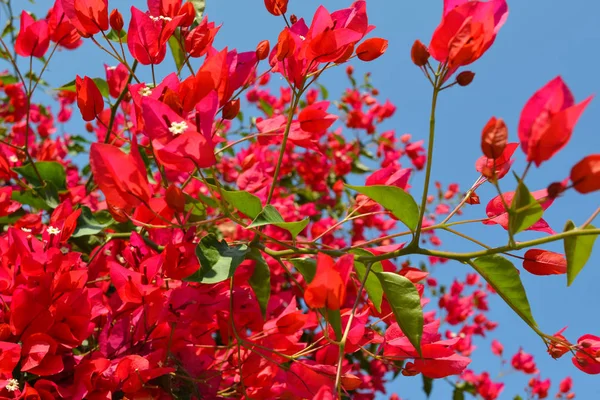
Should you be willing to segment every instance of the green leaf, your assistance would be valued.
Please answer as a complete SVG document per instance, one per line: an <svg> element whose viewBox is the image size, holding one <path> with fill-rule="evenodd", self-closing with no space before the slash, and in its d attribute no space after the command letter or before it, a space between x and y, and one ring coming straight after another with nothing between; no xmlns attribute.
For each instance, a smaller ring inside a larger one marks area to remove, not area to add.
<svg viewBox="0 0 600 400"><path fill-rule="evenodd" d="M25 166L13 168L15 172L26 179L30 183L35 186L44 186L44 182L53 183L56 188L60 190L66 190L66 174L64 168L60 163L52 161L40 161L35 163L35 166L42 180L39 179L32 164L26 164Z"/></svg>
<svg viewBox="0 0 600 400"><path fill-rule="evenodd" d="M295 258L290 260L294 266L297 271L301 273L307 283L311 283L314 278L316 274L316 260L312 259L304 258Z"/></svg>
<svg viewBox="0 0 600 400"><path fill-rule="evenodd" d="M109 96L109 90L108 83L102 78L92 78L98 88L103 97L108 98ZM72 81L67 83L60 87L54 90L61 91L65 91L76 92L76 80L72 80Z"/></svg>
<svg viewBox="0 0 600 400"><path fill-rule="evenodd" d="M12 191L11 199L18 202L23 205L28 205L36 209L41 210L50 210L51 208L47 205L45 200L38 194L34 190L18 191Z"/></svg>
<svg viewBox="0 0 600 400"><path fill-rule="evenodd" d="M329 323L333 329L336 337L336 340L340 341L341 340L343 335L342 332L341 318L341 314L339 309L335 310L326 309L327 315L327 319Z"/></svg>
<svg viewBox="0 0 600 400"><path fill-rule="evenodd" d="M112 41L117 42L121 41L123 44L127 43L127 31L123 29L119 32L112 30L107 34L107 38Z"/></svg>
<svg viewBox="0 0 600 400"><path fill-rule="evenodd" d="M226 202L241 212L248 217L254 219L261 213L262 209L262 203L258 197L248 192L244 191L228 191L222 190L221 193Z"/></svg>
<svg viewBox="0 0 600 400"><path fill-rule="evenodd" d="M476 270L494 289L509 306L531 327L537 329L537 324L533 317L528 299L520 278L518 271L510 261L498 255L491 255L478 258L471 264Z"/></svg>
<svg viewBox="0 0 600 400"><path fill-rule="evenodd" d="M417 204L410 194L400 188L393 186L374 185L372 186L359 186L345 185L348 187L370 198L388 210L412 231L414 231L418 225L419 209Z"/></svg>
<svg viewBox="0 0 600 400"><path fill-rule="evenodd" d="M193 5L196 12L196 15L195 22L200 23L202 19L206 6L206 0L190 0Z"/></svg>
<svg viewBox="0 0 600 400"><path fill-rule="evenodd" d="M518 233L527 229L540 220L543 214L543 209L540 203L533 197L524 183L519 178L519 183L511 205L511 210L509 216L509 231L512 235Z"/></svg>
<svg viewBox="0 0 600 400"><path fill-rule="evenodd" d="M196 255L200 263L201 267L195 274L185 279L185 281L197 282L211 284L221 282L232 277L236 269L244 260L248 249L244 244L236 247L230 247L225 240L219 241L215 235L210 234L202 238L196 249Z"/></svg>
<svg viewBox="0 0 600 400"><path fill-rule="evenodd" d="M56 187L52 182L48 181L43 187L37 187L36 189L50 209L55 209L60 203L60 197L58 191Z"/></svg>
<svg viewBox="0 0 600 400"><path fill-rule="evenodd" d="M168 41L171 52L178 71L182 68L185 62L186 56L182 49L179 41L180 35L178 32L175 32Z"/></svg>
<svg viewBox="0 0 600 400"><path fill-rule="evenodd" d="M566 237L564 240L564 246L567 263L567 286L570 286L581 271L589 259L591 255L595 241L599 235L585 235L583 236L576 236ZM565 232L577 229L572 221L568 221L564 230ZM583 229L595 229L593 225L588 225Z"/></svg>
<svg viewBox="0 0 600 400"><path fill-rule="evenodd" d="M263 99L259 99L260 107L265 113L269 118L273 116L273 111L274 113L273 107Z"/></svg>
<svg viewBox="0 0 600 400"><path fill-rule="evenodd" d="M365 285L365 289L371 301L378 312L381 312L381 306L384 292L380 281L374 273L383 272L383 268L381 262L375 262L371 268L371 272L367 278ZM355 257L354 266L359 279L362 283L366 269L366 265L356 260ZM349 251L357 256L373 256L372 253L364 249L354 249Z"/></svg>
<svg viewBox="0 0 600 400"><path fill-rule="evenodd" d="M203 203L199 200L185 193L186 201L184 208L185 213L190 215L190 222L194 222L203 220L206 216L206 208Z"/></svg>
<svg viewBox="0 0 600 400"><path fill-rule="evenodd" d="M270 272L269 268L262 255L257 249L252 249L248 254L248 258L255 261L255 269L249 281L250 285L254 292L260 307L263 318L266 318L267 305L269 301L271 288Z"/></svg>
<svg viewBox="0 0 600 400"><path fill-rule="evenodd" d="M384 292L392 309L396 320L402 331L407 337L419 354L421 354L421 341L423 330L424 319L419 294L414 284L404 276L395 273L385 272L374 273L380 281Z"/></svg>
<svg viewBox="0 0 600 400"><path fill-rule="evenodd" d="M321 96L323 100L327 100L329 96L329 94L327 89L325 86L321 84L317 84L319 87L321 94Z"/></svg>
<svg viewBox="0 0 600 400"><path fill-rule="evenodd" d="M99 212L94 215L88 207L82 205L82 210L77 222L77 226L72 236L73 237L90 236L98 233L115 222L110 214L106 211Z"/></svg>
<svg viewBox="0 0 600 400"><path fill-rule="evenodd" d="M452 400L465 400L465 397L463 389L455 388L453 392Z"/></svg>
<svg viewBox="0 0 600 400"><path fill-rule="evenodd" d="M286 230L291 233L292 237L295 239L302 230L309 224L310 220L307 218L300 221L292 222L285 222L283 218L276 208L271 205L266 205L247 228L251 228L269 225L273 225Z"/></svg>
<svg viewBox="0 0 600 400"><path fill-rule="evenodd" d="M428 398L429 398L433 387L433 379L425 376L426 375L422 375L423 383L423 390Z"/></svg>

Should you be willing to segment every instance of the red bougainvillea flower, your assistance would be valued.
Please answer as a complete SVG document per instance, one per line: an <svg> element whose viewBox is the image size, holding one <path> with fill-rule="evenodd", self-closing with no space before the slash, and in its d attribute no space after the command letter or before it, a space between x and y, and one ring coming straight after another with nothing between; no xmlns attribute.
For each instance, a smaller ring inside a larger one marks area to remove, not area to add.
<svg viewBox="0 0 600 400"><path fill-rule="evenodd" d="M76 78L76 85L77 103L82 115L83 121L92 121L104 110L104 102L103 97L94 80L86 76L83 79L77 75Z"/></svg>
<svg viewBox="0 0 600 400"><path fill-rule="evenodd" d="M306 289L304 298L307 305L312 308L326 308L332 310L338 310L344 305L346 294L346 288L352 269L354 256L350 254L343 256L336 262L330 257L324 254L319 253L317 261L317 268L315 277Z"/></svg>
<svg viewBox="0 0 600 400"><path fill-rule="evenodd" d="M568 328L564 327L552 336L560 341L551 341L548 346L548 354L555 359L559 358L570 351L570 344L568 340L563 336L563 332Z"/></svg>
<svg viewBox="0 0 600 400"><path fill-rule="evenodd" d="M114 374L122 381L122 389L124 393L135 393L141 390L146 382L159 376L175 371L175 368L168 368L152 367L148 357L142 357L138 355L130 355L123 358L119 363ZM157 360L152 360L155 364Z"/></svg>
<svg viewBox="0 0 600 400"><path fill-rule="evenodd" d="M387 49L388 45L388 41L382 38L371 38L366 40L357 47L356 52L357 57L362 61L371 61L376 59L383 55Z"/></svg>
<svg viewBox="0 0 600 400"><path fill-rule="evenodd" d="M490 201L486 207L486 212L489 219L483 221L484 224L489 225L493 225L500 224L504 229L508 229L509 217L508 213L505 209L502 200L500 196L497 196ZM554 199L549 198L548 195L547 188L530 193L537 200L546 199L541 205L542 209L545 210L552 205ZM526 230L538 231L553 234L554 232L543 218L542 218ZM510 206L514 198L515 192L507 192L502 195L506 203Z"/></svg>
<svg viewBox="0 0 600 400"><path fill-rule="evenodd" d="M201 57L205 55L212 46L215 37L221 26L215 26L214 22L209 23L207 17L205 16L199 25L191 30L185 37L185 49L189 54L190 57Z"/></svg>
<svg viewBox="0 0 600 400"><path fill-rule="evenodd" d="M489 159L495 160L501 157L507 145L508 134L508 130L503 120L492 117L485 126L482 132L481 146L483 154Z"/></svg>
<svg viewBox="0 0 600 400"><path fill-rule="evenodd" d="M504 349L503 345L498 341L499 340L494 339L491 344L492 353L496 355L501 357L503 353Z"/></svg>
<svg viewBox="0 0 600 400"><path fill-rule="evenodd" d="M57 43L61 46L68 49L74 49L78 47L82 44L81 36L65 14L63 9L61 0L56 0L55 4L49 11L47 17L48 25L48 29L51 41Z"/></svg>
<svg viewBox="0 0 600 400"><path fill-rule="evenodd" d="M438 61L447 64L452 72L461 66L467 65L479 59L493 43L498 32L506 20L508 13L508 8L505 0L479 1L457 0L446 0L444 6L444 13L441 23L435 31L430 42L429 51L432 57Z"/></svg>
<svg viewBox="0 0 600 400"><path fill-rule="evenodd" d="M511 365L517 370L521 371L526 374L534 374L539 373L535 363L533 355L527 353L520 349L513 357L511 361Z"/></svg>
<svg viewBox="0 0 600 400"><path fill-rule="evenodd" d="M567 264L566 260L562 254L540 249L530 249L525 254L523 264L524 269L535 275L565 274L567 270Z"/></svg>
<svg viewBox="0 0 600 400"><path fill-rule="evenodd" d="M21 371L28 372L38 375L43 376L53 375L61 372L64 368L62 357L56 354L58 349L58 343L51 337L44 333L36 333L29 336L24 340L22 352L24 359L22 363Z"/></svg>
<svg viewBox="0 0 600 400"><path fill-rule="evenodd" d="M109 91L110 96L114 98L118 98L125 88L129 77L129 70L124 64L120 64L115 67L105 65L106 74Z"/></svg>
<svg viewBox="0 0 600 400"><path fill-rule="evenodd" d="M15 52L24 57L43 57L49 47L50 38L48 28L48 23L44 20L35 21L32 16L25 11L22 11L21 15L20 30L15 43Z"/></svg>
<svg viewBox="0 0 600 400"><path fill-rule="evenodd" d="M290 0L264 0L265 6L268 12L276 16L278 16L286 13L287 11L288 1Z"/></svg>
<svg viewBox="0 0 600 400"><path fill-rule="evenodd" d="M173 33L178 26L180 21L184 17L180 16L173 17L155 16L147 14L134 7L131 7L131 19L128 31L127 45L133 57L143 65L159 64L164 60L166 53L166 44Z"/></svg>
<svg viewBox="0 0 600 400"><path fill-rule="evenodd" d="M182 0L149 0L147 1L149 12L150 10L151 15L158 17L159 16L168 17L172 18L178 15L182 5Z"/></svg>
<svg viewBox="0 0 600 400"><path fill-rule="evenodd" d="M96 143L92 144L90 151L90 163L94 179L106 197L107 201L113 206L125 209L129 209L138 205L143 202L148 202L150 198L150 191L148 183L145 165L138 151L136 142L134 140L130 153L126 154L116 147L108 144Z"/></svg>
<svg viewBox="0 0 600 400"><path fill-rule="evenodd" d="M402 371L406 375L414 375L421 373L427 377L435 379L441 378L462 373L471 361L469 358L457 354L453 347L460 339L459 337L446 340L441 340L441 336L438 332L440 324L439 319L425 325L423 329L423 336L421 341L422 359L419 355L408 339L401 330L397 323L393 323L386 331L385 336L385 341L383 345L383 352L386 357L399 360L414 359L414 361L410 362L405 365L406 372Z"/></svg>
<svg viewBox="0 0 600 400"><path fill-rule="evenodd" d="M326 111L329 105L329 101L321 101L304 108L300 113L298 120L299 120L301 129L309 133L318 134L324 133L338 118L336 115L330 114Z"/></svg>
<svg viewBox="0 0 600 400"><path fill-rule="evenodd" d="M577 163L571 170L570 177L573 187L580 193L584 194L600 190L600 154L595 154L586 157Z"/></svg>
<svg viewBox="0 0 600 400"><path fill-rule="evenodd" d="M0 379L8 379L12 378L12 372L18 363L21 357L21 348L18 344L14 343L6 342L0 342Z"/></svg>
<svg viewBox="0 0 600 400"><path fill-rule="evenodd" d="M528 101L522 110L518 130L521 147L527 157L527 162L533 162L538 166L543 162L548 160L568 143L575 125L583 112L592 99L592 95L580 103L576 104L573 95L560 76L558 76L549 82L535 93Z"/></svg>
<svg viewBox="0 0 600 400"><path fill-rule="evenodd" d="M90 37L102 31L109 30L108 0L62 0L62 6L66 15L70 21L83 37Z"/></svg>
<svg viewBox="0 0 600 400"><path fill-rule="evenodd" d="M578 350L572 360L573 364L582 371L589 374L600 374L600 337L595 336L587 333L578 339Z"/></svg>

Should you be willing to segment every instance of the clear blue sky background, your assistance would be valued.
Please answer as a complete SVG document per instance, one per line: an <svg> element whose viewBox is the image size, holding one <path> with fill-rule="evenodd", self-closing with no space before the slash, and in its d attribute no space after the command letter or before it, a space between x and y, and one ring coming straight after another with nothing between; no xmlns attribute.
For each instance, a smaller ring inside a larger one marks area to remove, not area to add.
<svg viewBox="0 0 600 400"><path fill-rule="evenodd" d="M567 2L555 0L509 1L509 18L489 52L470 68L478 74L469 88L457 88L444 92L439 102L437 140L433 171L433 178L447 184L457 181L465 191L477 176L473 166L480 153L479 141L481 129L491 116L503 117L508 125L511 139L517 141L516 130L521 109L529 97L539 88L560 73L572 90L577 101L600 92L600 76L597 71L600 58L597 51L600 35L598 27L599 4L591 0ZM430 85L410 60L410 49L415 38L427 43L441 16L442 0L410 1L368 0L369 21L378 28L371 34L389 39L389 48L384 58L367 64L353 62L358 75L371 70L374 85L397 106L396 116L384 127L425 139L427 135L430 98ZM572 342L585 332L600 335L600 320L597 308L600 303L600 249L599 242L591 259L572 287L566 288L566 277L535 277L523 271L522 276L537 321L544 331L551 334L568 325L567 336ZM556 361L547 356L543 342L495 295L490 299L491 317L501 325L489 337L499 339L505 346L505 353L510 357L521 345L535 356L543 378L552 378L551 398L556 392L559 380L569 374L573 377L578 399L600 399L600 388L597 377L583 374L572 365L569 357ZM208 0L207 13L210 20L224 23L215 43L218 49L226 45L243 51L252 50L261 39L275 41L283 22L267 13L261 0ZM532 191L568 176L572 165L584 156L600 150L600 99L596 98L582 117L568 146L539 170L533 169L526 180ZM44 78L55 87L73 79L76 73L104 77L103 63L115 65L107 55L86 44L82 50L58 53ZM581 224L600 203L600 193L584 196L570 192L551 207L544 217L556 231L560 231L568 217ZM331 11L351 5L351 0L290 0L290 11L309 20L321 2ZM479 350L475 352L471 366L477 373L488 369L494 378L501 370L499 360L489 352L489 341L476 340ZM422 400L421 377L399 378L389 385L389 393L396 391L403 399ZM507 236L501 227L469 226L461 230L490 244L504 244ZM500 399L511 399L517 394L522 394L529 378L519 374L510 373L501 379L507 384ZM346 86L345 72L341 68L326 72L323 81L334 99ZM467 268L457 263L449 263L436 269L435 276L443 282L450 282L454 275L464 276ZM483 205L470 207L465 217L481 218L485 216L485 205L494 193L488 188L479 192ZM467 251L474 248L460 239L445 238L443 248L456 251ZM434 382L433 399L450 399L451 389L447 382ZM131 4L145 10L143 1L110 0L109 5L126 11ZM43 16L52 2L40 0L31 10ZM522 152L517 150L516 170L521 172L524 166ZM414 193L421 192L422 173L413 181ZM504 191L515 190L508 176L502 183ZM518 241L539 237L535 232L518 235ZM82 125L71 125L72 133L82 133ZM558 243L548 249L562 252L562 244ZM169 64L158 69L159 74L169 72ZM18 10L28 2L13 1Z"/></svg>

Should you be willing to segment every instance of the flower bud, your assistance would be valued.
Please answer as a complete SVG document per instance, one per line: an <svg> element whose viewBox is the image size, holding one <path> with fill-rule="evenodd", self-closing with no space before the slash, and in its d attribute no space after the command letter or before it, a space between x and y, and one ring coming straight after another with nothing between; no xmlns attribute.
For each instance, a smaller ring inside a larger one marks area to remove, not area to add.
<svg viewBox="0 0 600 400"><path fill-rule="evenodd" d="M467 86L473 81L475 74L474 72L470 71L463 71L457 75L456 80L459 86Z"/></svg>
<svg viewBox="0 0 600 400"><path fill-rule="evenodd" d="M547 189L549 199L554 199L558 197L566 190L566 186L561 182L554 182L549 185Z"/></svg>
<svg viewBox="0 0 600 400"><path fill-rule="evenodd" d="M185 209L186 199L184 194L182 190L172 183L166 190L166 196L165 200L168 206L172 209L178 212L183 212Z"/></svg>
<svg viewBox="0 0 600 400"><path fill-rule="evenodd" d="M114 206L107 202L107 207L109 212L115 221L122 223L128 222L129 220L128 214L122 209L118 207Z"/></svg>
<svg viewBox="0 0 600 400"><path fill-rule="evenodd" d="M178 15L183 16L182 20L180 21L179 26L188 27L192 25L193 24L196 17L196 13L194 7L192 3L188 1L184 4L182 6L179 11Z"/></svg>
<svg viewBox="0 0 600 400"><path fill-rule="evenodd" d="M352 65L348 65L346 69L347 76L348 75L352 75L354 72L354 67Z"/></svg>
<svg viewBox="0 0 600 400"><path fill-rule="evenodd" d="M430 55L427 48L423 43L418 40L416 40L413 45L411 51L411 58L413 62L416 66L421 67L427 65Z"/></svg>
<svg viewBox="0 0 600 400"><path fill-rule="evenodd" d="M388 46L388 41L382 38L371 38L366 40L357 47L356 53L357 57L362 61L371 61L376 59L380 57L386 50Z"/></svg>
<svg viewBox="0 0 600 400"><path fill-rule="evenodd" d="M115 9L111 12L109 20L111 28L117 32L121 32L124 26L124 21L122 16L120 12L116 9Z"/></svg>
<svg viewBox="0 0 600 400"><path fill-rule="evenodd" d="M295 14L291 14L290 17L290 22L293 26L298 20L298 19L296 15Z"/></svg>
<svg viewBox="0 0 600 400"><path fill-rule="evenodd" d="M469 197L466 201L467 204L473 205L480 204L480 199L478 195L474 192L472 192Z"/></svg>
<svg viewBox="0 0 600 400"><path fill-rule="evenodd" d="M270 50L270 45L268 40L263 40L257 45L256 50L256 55L258 60L261 61L267 58L269 54Z"/></svg>
<svg viewBox="0 0 600 400"><path fill-rule="evenodd" d="M240 99L236 99L228 102L224 105L222 114L223 118L229 120L233 120L238 114L240 110Z"/></svg>

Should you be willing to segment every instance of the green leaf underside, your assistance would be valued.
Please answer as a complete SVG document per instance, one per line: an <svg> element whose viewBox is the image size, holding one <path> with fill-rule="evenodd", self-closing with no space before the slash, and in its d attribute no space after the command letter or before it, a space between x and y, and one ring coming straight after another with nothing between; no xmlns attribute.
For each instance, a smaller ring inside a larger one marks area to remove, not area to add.
<svg viewBox="0 0 600 400"><path fill-rule="evenodd" d="M215 235L210 234L201 239L196 249L196 254L201 266L197 272L184 280L186 281L197 282L209 284L218 283L233 277L236 269L244 260L248 249L246 245L242 245L234 247L230 247L225 240L219 241Z"/></svg>
<svg viewBox="0 0 600 400"><path fill-rule="evenodd" d="M102 232L107 227L115 223L110 214L106 211L99 212L94 215L88 207L84 206L83 205L81 213L77 221L77 226L72 236L73 237L90 236Z"/></svg>
<svg viewBox="0 0 600 400"><path fill-rule="evenodd" d="M273 225L288 231L295 239L301 231L309 224L310 220L306 218L300 221L292 222L285 222L283 218L276 208L271 205L266 205L247 228L253 228L268 225Z"/></svg>
<svg viewBox="0 0 600 400"><path fill-rule="evenodd" d="M570 286L584 267L591 255L593 247L598 235L586 235L582 236L578 236L566 237L564 240L564 246L567 263L567 286ZM564 230L565 232L577 229L572 221L568 221ZM595 229L593 225L588 225L583 229Z"/></svg>
<svg viewBox="0 0 600 400"><path fill-rule="evenodd" d="M541 205L531 194L523 182L519 179L519 183L511 205L511 212L509 216L509 231L514 234L524 231L539 221L543 214L543 209ZM523 210L519 212L518 210Z"/></svg>
<svg viewBox="0 0 600 400"><path fill-rule="evenodd" d="M270 272L269 268L262 255L257 249L252 249L248 254L248 259L255 260L255 269L249 281L250 285L254 292L260 307L263 318L266 318L266 313L269 300L271 287Z"/></svg>
<svg viewBox="0 0 600 400"><path fill-rule="evenodd" d="M389 211L412 231L417 228L419 215L419 208L413 197L402 189L395 186L385 186L381 185L365 186L344 185L347 187L365 195L376 202Z"/></svg>
<svg viewBox="0 0 600 400"><path fill-rule="evenodd" d="M371 267L371 272L367 278L365 285L365 289L369 298L378 312L381 312L381 307L383 296L383 288L380 281L374 273L383 272L383 268L381 262L376 262ZM354 266L358 276L358 279L362 282L367 266L355 259ZM373 254L367 250L363 249L355 249L350 251L357 256L373 256Z"/></svg>
<svg viewBox="0 0 600 400"><path fill-rule="evenodd" d="M304 278L307 283L312 282L316 274L316 260L307 258L296 258L290 260L294 266L294 267Z"/></svg>
<svg viewBox="0 0 600 400"><path fill-rule="evenodd" d="M491 255L478 258L471 264L476 270L494 289L509 306L531 327L537 329L537 324L532 314L528 299L518 271L510 261L498 255Z"/></svg>
<svg viewBox="0 0 600 400"><path fill-rule="evenodd" d="M421 340L423 332L424 318L419 294L415 286L410 280L403 276L395 273L385 272L379 272L375 274L381 283L384 292L391 307L397 323L418 353L421 354Z"/></svg>

